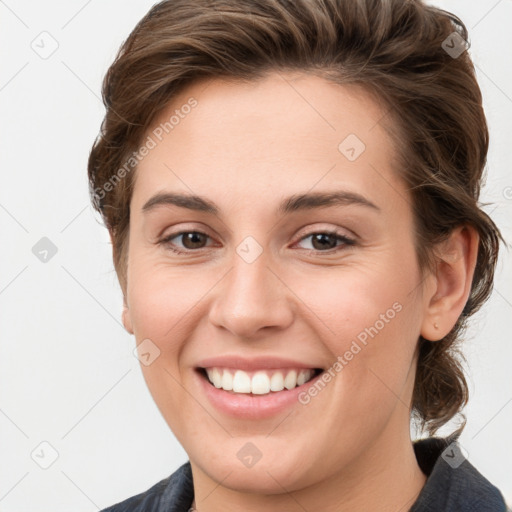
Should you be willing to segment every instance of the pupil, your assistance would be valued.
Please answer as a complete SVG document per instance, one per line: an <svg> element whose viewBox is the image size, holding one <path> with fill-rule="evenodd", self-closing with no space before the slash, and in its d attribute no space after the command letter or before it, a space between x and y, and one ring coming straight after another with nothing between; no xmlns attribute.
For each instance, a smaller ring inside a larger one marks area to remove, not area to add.
<svg viewBox="0 0 512 512"><path fill-rule="evenodd" d="M201 241L202 234L196 232L192 232L190 233L186 233L184 236L183 242L185 247L190 249L195 248L199 248L197 247L201 245Z"/></svg>
<svg viewBox="0 0 512 512"><path fill-rule="evenodd" d="M320 233L313 236L313 246L317 249L334 248L336 244L336 240L331 235L324 233ZM332 243L329 243L325 244L326 240L326 239L331 238ZM316 243L319 240L320 244L317 248Z"/></svg>

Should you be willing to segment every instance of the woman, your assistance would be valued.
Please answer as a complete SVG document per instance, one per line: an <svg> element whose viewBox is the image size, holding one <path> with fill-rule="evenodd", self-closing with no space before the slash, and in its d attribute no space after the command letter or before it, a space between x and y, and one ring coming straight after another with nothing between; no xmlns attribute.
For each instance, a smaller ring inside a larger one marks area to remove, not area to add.
<svg viewBox="0 0 512 512"><path fill-rule="evenodd" d="M439 428L460 413L467 400L467 385L455 350L466 321L490 295L501 233L477 203L488 144L487 128L473 67L466 50L467 31L458 17L416 1L335 0L181 1L164 1L153 7L132 32L106 75L103 92L107 111L100 135L90 154L89 169L92 199L110 231L115 267L124 295L123 326L135 336L144 377L162 415L189 456L189 462L151 489L105 510L112 511L258 510L505 511L502 494L467 461L457 439L464 424L449 438L433 437ZM432 436L413 443L410 436L411 421Z"/></svg>

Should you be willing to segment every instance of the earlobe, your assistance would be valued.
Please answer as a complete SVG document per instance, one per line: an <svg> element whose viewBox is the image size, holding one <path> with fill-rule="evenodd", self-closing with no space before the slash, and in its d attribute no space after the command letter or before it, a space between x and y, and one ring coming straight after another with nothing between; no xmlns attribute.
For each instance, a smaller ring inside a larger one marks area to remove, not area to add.
<svg viewBox="0 0 512 512"><path fill-rule="evenodd" d="M436 288L433 294L428 298L427 311L424 317L421 332L422 337L428 340L437 341L445 337L451 330L456 323L465 306L469 296L478 254L479 236L475 229L469 226L463 226L454 230L446 241L442 242L436 251L437 262L436 269Z"/></svg>

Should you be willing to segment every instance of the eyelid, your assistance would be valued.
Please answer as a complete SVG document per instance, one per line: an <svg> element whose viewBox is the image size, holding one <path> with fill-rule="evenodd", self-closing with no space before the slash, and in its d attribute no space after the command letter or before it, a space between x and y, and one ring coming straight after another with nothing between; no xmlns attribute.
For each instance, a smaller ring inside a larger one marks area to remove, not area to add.
<svg viewBox="0 0 512 512"><path fill-rule="evenodd" d="M305 237L310 236L317 233L327 233L333 235L339 236L344 238L353 240L355 242L359 237L352 231L347 228L329 226L324 223L317 223L312 225L308 223L307 228L299 229L299 234L296 240L301 240Z"/></svg>

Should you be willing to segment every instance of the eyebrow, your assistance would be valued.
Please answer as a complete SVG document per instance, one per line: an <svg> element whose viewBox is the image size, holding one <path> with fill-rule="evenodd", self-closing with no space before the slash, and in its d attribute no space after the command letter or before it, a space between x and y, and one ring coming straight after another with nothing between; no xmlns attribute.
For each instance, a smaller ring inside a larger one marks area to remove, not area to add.
<svg viewBox="0 0 512 512"><path fill-rule="evenodd" d="M280 204L277 210L277 214L284 215L299 211L332 206L341 206L356 205L363 206L380 212L380 208L363 196L355 192L343 191L334 191L332 192L321 192L297 194L283 200ZM219 214L220 210L214 203L207 199L198 195L177 193L158 193L149 199L142 208L142 212L148 212L160 206L168 206L172 205L191 210L217 215Z"/></svg>

